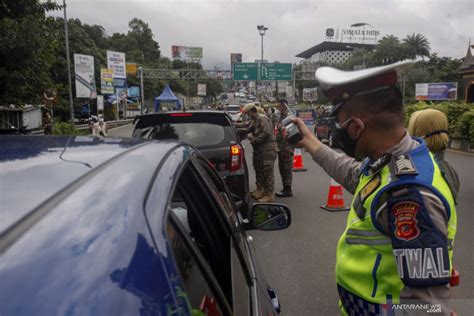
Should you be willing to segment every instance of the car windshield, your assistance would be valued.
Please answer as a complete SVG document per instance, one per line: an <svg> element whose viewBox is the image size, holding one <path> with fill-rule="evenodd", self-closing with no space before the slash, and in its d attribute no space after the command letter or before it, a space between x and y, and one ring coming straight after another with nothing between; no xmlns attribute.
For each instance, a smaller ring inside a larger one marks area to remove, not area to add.
<svg viewBox="0 0 474 316"><path fill-rule="evenodd" d="M231 106L226 106L225 109L225 111L230 112L240 112L240 106L238 105L229 105Z"/></svg>
<svg viewBox="0 0 474 316"><path fill-rule="evenodd" d="M181 141L195 146L199 148L217 147L226 146L233 140L231 127L229 122L226 118L224 114L220 115L212 115L204 113L198 114L182 114L158 115L145 116L138 119L133 133L133 137L137 137L162 140L165 139L172 139Z"/></svg>

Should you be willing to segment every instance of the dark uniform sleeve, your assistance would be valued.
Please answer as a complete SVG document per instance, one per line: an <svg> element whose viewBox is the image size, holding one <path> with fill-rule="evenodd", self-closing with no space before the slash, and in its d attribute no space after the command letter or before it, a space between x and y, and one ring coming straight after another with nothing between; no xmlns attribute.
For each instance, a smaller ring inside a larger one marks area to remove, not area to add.
<svg viewBox="0 0 474 316"><path fill-rule="evenodd" d="M388 195L387 200L381 207L381 211L377 220L385 233L391 237L394 256L400 277L405 286L400 295L401 303L426 303L440 306L444 314L449 315L450 311L447 305L450 295L449 281L451 268L449 258L448 247L451 247L448 239L448 216L446 208L440 199L428 189L414 186L410 186L395 191ZM423 311L407 311L409 316Z"/></svg>

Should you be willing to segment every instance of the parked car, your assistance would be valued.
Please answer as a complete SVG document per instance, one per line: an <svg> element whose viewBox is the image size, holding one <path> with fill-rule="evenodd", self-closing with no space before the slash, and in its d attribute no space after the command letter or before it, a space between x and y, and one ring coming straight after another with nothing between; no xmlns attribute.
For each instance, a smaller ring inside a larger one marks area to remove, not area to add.
<svg viewBox="0 0 474 316"><path fill-rule="evenodd" d="M237 122L242 121L242 110L240 105L228 105L224 107L224 111L230 116L233 122Z"/></svg>
<svg viewBox="0 0 474 316"><path fill-rule="evenodd" d="M189 111L181 112L153 113L137 117L134 126L133 137L152 139L173 139L193 145L206 156L226 183L238 204L243 216L246 217L250 203L248 168L245 159L245 149L230 118L225 112L213 111Z"/></svg>
<svg viewBox="0 0 474 316"><path fill-rule="evenodd" d="M1 197L2 217L0 224L0 303L0 315L269 315L277 315L280 310L278 298L267 282L257 263L245 229L276 230L289 227L292 215L286 206L277 204L254 204L249 222L244 226L228 189L204 156L193 147L176 141L149 141L86 137L0 136L0 178L3 184Z"/></svg>
<svg viewBox="0 0 474 316"><path fill-rule="evenodd" d="M333 147L334 147L333 138L332 132L335 126L335 121L334 117L323 117L319 119L318 119L315 125L314 132L315 136L321 141L328 144L328 146Z"/></svg>

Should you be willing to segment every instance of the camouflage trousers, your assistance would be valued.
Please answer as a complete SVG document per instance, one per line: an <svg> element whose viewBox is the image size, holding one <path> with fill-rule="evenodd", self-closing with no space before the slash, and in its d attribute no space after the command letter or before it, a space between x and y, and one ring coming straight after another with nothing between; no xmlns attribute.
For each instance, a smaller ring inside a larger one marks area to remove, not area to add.
<svg viewBox="0 0 474 316"><path fill-rule="evenodd" d="M276 156L276 152L272 149L267 150L258 150L254 151L253 156L253 165L255 172L256 180L256 184L257 188L262 188L264 192L264 195L274 195L274 167Z"/></svg>
<svg viewBox="0 0 474 316"><path fill-rule="evenodd" d="M278 164L283 186L286 187L291 187L292 185L292 177L293 157L294 155L293 150L289 149L281 149L278 153Z"/></svg>

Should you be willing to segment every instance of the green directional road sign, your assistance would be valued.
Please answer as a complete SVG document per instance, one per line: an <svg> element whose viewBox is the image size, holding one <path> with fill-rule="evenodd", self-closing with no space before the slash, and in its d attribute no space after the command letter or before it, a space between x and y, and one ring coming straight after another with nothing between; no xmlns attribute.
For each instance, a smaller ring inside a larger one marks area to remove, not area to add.
<svg viewBox="0 0 474 316"><path fill-rule="evenodd" d="M234 63L233 66L233 80L238 80L247 81L245 80L253 81L257 80L258 70L258 64L256 63Z"/></svg>
<svg viewBox="0 0 474 316"><path fill-rule="evenodd" d="M260 65L259 80L264 80L277 81L275 80L284 81L292 81L292 63L264 63Z"/></svg>

